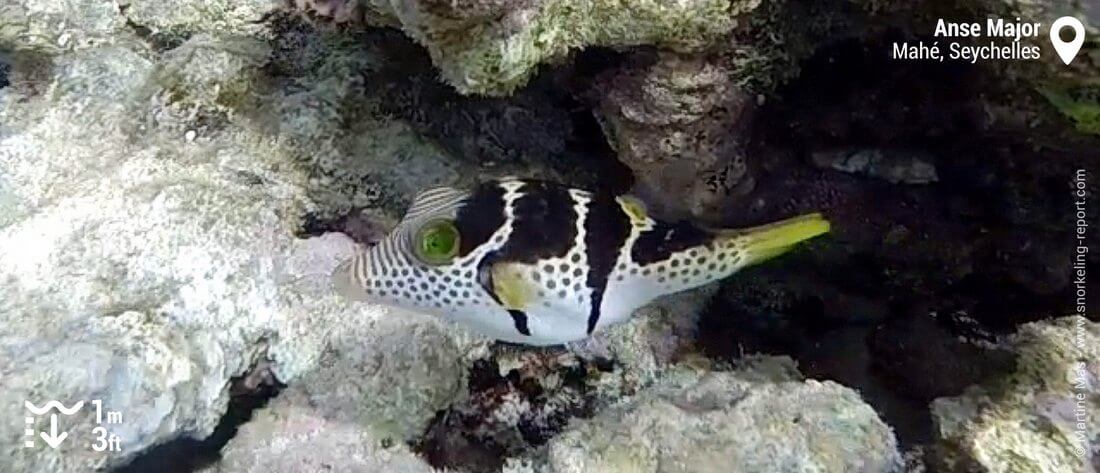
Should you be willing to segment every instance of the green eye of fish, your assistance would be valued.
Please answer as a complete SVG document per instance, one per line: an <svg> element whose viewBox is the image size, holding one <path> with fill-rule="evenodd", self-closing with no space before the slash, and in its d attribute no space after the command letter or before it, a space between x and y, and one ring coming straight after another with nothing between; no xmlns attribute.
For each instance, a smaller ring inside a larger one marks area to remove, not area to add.
<svg viewBox="0 0 1100 473"><path fill-rule="evenodd" d="M451 221L437 220L428 223L421 228L416 235L415 244L417 255L424 262L430 264L445 264L452 260L458 252L460 237L457 229Z"/></svg>

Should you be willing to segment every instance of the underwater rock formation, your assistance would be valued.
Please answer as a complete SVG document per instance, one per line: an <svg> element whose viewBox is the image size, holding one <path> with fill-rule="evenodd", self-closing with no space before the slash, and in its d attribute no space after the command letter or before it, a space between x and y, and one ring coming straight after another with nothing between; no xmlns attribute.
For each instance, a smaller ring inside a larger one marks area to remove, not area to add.
<svg viewBox="0 0 1100 473"><path fill-rule="evenodd" d="M939 461L949 471L1012 472L1028 471L1065 472L1095 471L1097 463L1100 426L1095 413L1100 411L1100 324L1081 317L1067 317L1024 325L1003 344L1017 355L1015 372L1006 377L970 388L960 396L936 399L931 406L937 429Z"/></svg>
<svg viewBox="0 0 1100 473"><path fill-rule="evenodd" d="M364 8L378 12L400 25L403 31L427 49L445 80L461 92L494 95L509 94L528 80L540 64L561 60L571 51L592 46L617 47L656 45L679 51L698 51L724 35L735 25L735 16L756 8L760 1L694 0L682 2L619 2L600 0L539 0L519 2L493 1L440 2L431 0L408 0L389 2L369 0Z"/></svg>
<svg viewBox="0 0 1100 473"><path fill-rule="evenodd" d="M418 438L436 413L462 397L466 391L466 373L474 355L484 355L483 350L476 350L473 336L462 337L467 333L424 316L393 310L386 317L373 320L364 320L362 325L329 335L315 367L300 377L297 382L319 414L372 428L376 435L400 443Z"/></svg>
<svg viewBox="0 0 1100 473"><path fill-rule="evenodd" d="M728 205L727 198L735 188L742 194L751 188L751 179L747 178L745 157L738 147L738 140L750 119L755 99L733 82L733 73L721 64L702 57L692 57L671 53L656 55L648 67L632 63L605 74L596 81L600 99L596 110L609 141L617 152L618 159L632 169L636 178L634 193L644 200L653 213L667 218L716 217L716 208Z"/></svg>
<svg viewBox="0 0 1100 473"><path fill-rule="evenodd" d="M279 9L283 4L282 0L221 0L164 2L153 0L121 0L118 4L128 23L132 24L139 33L153 40L154 44L165 46L177 44L197 33L231 33L244 36L263 36L267 29L261 20Z"/></svg>
<svg viewBox="0 0 1100 473"><path fill-rule="evenodd" d="M812 50L813 39L823 34L816 26L807 31L787 25L794 18L833 17L825 10L790 8L753 1L695 1L652 5L642 2L621 2L554 0L527 2L388 2L328 0L296 2L297 7L311 15L329 17L335 23L362 21L398 27L428 50L443 79L463 94L509 95L529 80L540 64L560 62L574 52L595 46L628 51L630 47L654 46L657 58L635 57L625 65L603 74L591 90L577 91L591 102L611 144L639 181L635 192L647 198L657 214L718 220L721 209L753 186L739 141L750 122L749 112L759 96L795 73L795 62ZM844 22L829 20L811 24L840 24Z"/></svg>
<svg viewBox="0 0 1100 473"><path fill-rule="evenodd" d="M811 159L816 166L854 174L864 175L884 180L893 184L925 184L938 181L933 158L925 153L901 150L858 149L854 150L831 150L812 153Z"/></svg>
<svg viewBox="0 0 1100 473"><path fill-rule="evenodd" d="M0 50L17 51L59 52L115 42L130 35L125 31L126 19L120 14L118 4L91 0L62 3L46 0L21 0L5 2L0 7Z"/></svg>
<svg viewBox="0 0 1100 473"><path fill-rule="evenodd" d="M540 457L510 461L503 471L560 473L594 471L663 472L775 471L789 468L833 472L855 471L900 472L901 460L892 431L854 391L831 382L802 381L789 357L747 359L745 366L734 371L694 370L684 367L671 371L654 385L587 420L575 422L550 442Z"/></svg>
<svg viewBox="0 0 1100 473"><path fill-rule="evenodd" d="M751 117L740 116L746 105L765 100L775 87L798 74L798 63L821 45L852 37L854 32L872 38L900 32L917 38L928 37L938 16L1019 17L1046 22L1065 14L1077 14L1093 36L1097 31L1080 4L1066 1L1024 2L977 1L957 2L941 9L925 8L925 4L887 1L815 2L697 1L657 5L633 2L546 0L523 2L475 2L304 0L295 3L299 8L338 23L359 22L396 27L427 48L444 79L463 94L508 95L527 82L540 64L557 64L576 51L600 46L625 52L633 58L624 66L606 75L602 85L581 95L590 95L610 141L640 181L638 191L671 214L721 221L722 210L746 204L739 197L753 186L753 167L737 144L744 142L743 131L751 126ZM1013 60L985 67L1025 90L1037 89L1039 94L996 94L987 110L991 121L1034 123L1026 118L1053 106L1087 134L1098 128L1097 92L1093 82L1100 60L1093 43L1088 43L1072 68L1068 71L1049 53L1041 64ZM884 169L889 180L927 182L935 179L924 166L915 165L905 169ZM700 105L699 116L675 118L676 106ZM660 57L657 61L636 60L650 52ZM1024 42L1046 42L1045 34Z"/></svg>
<svg viewBox="0 0 1100 473"><path fill-rule="evenodd" d="M253 419L243 427L223 451L222 458L217 464L203 471L210 473L262 472L273 473L292 473L322 471L355 472L431 473L437 471L421 460L401 442L384 441L382 437L359 424L327 416L312 409L306 395L290 390L283 393L268 406L256 412Z"/></svg>
<svg viewBox="0 0 1100 473"><path fill-rule="evenodd" d="M80 21L89 12L76 8L51 16L4 15L2 21L24 22L17 28L0 28L1 43L22 45L9 73L13 84L0 90L0 369L4 471L80 471L117 466L154 445L186 437L202 438L212 431L226 409L230 381L265 363L281 381L292 382L308 372L323 382L325 370L312 371L321 361L348 359L369 390L412 366L449 375L404 381L408 392L435 394L391 399L374 418L396 419L391 436L400 437L414 431L461 390L466 352L483 345L449 330L424 329L420 316L387 317L388 328L371 329L386 310L373 306L349 306L330 293L328 276L339 260L349 256L353 243L345 237L296 238L308 214L325 215L366 207L382 215L400 211L413 190L460 179L439 150L381 114L371 115L360 75L369 56L360 46L330 47L321 36L298 38L314 47L286 48L243 34L260 27L250 22L226 23L235 16L220 16L222 34L206 34L208 17L194 17L195 26L165 17L149 30L189 31L184 40L166 46L129 28L99 27L136 21L113 9L113 21ZM24 401L58 400L68 405L93 399L123 413L127 422L116 430L124 450L110 456L86 449L93 416L89 407L62 421L73 439L56 449L22 447ZM333 356L350 329L361 342L379 334L403 333L402 350L391 350L381 359ZM95 38L49 49L35 31L50 20L74 29L70 38ZM264 68L274 65L305 74L274 77ZM179 12L203 12L208 3L177 5ZM329 50L321 57L309 55L319 46Z"/></svg>

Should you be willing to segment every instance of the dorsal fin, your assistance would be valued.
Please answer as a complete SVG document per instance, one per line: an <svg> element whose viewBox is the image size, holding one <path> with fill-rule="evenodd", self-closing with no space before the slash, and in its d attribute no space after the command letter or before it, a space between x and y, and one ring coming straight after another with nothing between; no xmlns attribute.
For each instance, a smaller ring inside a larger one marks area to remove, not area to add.
<svg viewBox="0 0 1100 473"><path fill-rule="evenodd" d="M420 192L415 198L405 214L405 219L415 219L420 216L435 213L446 213L451 214L456 211L460 203L469 196L469 192L449 187L437 187Z"/></svg>
<svg viewBox="0 0 1100 473"><path fill-rule="evenodd" d="M648 214L647 208L643 201L634 196L628 194L616 197L616 199L629 218L631 223L637 225L643 225L647 223L651 220Z"/></svg>

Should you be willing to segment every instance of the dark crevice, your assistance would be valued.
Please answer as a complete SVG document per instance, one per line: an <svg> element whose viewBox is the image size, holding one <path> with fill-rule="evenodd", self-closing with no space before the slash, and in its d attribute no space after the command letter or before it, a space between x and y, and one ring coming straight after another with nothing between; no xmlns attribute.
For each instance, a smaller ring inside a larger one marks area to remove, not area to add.
<svg viewBox="0 0 1100 473"><path fill-rule="evenodd" d="M880 37L846 40L823 48L802 63L800 76L780 89L759 111L750 146L760 183L749 198L764 205L731 211L730 221L752 223L810 211L823 211L833 223L832 233L785 257L726 280L700 321L698 343L707 356L733 360L747 353L790 355L807 377L833 380L857 390L895 431L903 449L930 443L934 437L929 402L938 397L959 395L968 387L1014 370L1012 355L982 344L1014 331L1021 324L1073 312L1069 280L1071 242L1069 181L1078 159L1096 155L1097 140L1081 136L1057 149L1045 145L1045 131L1012 129L1012 124L986 113L1031 92L1009 83L986 67L962 62L896 61L874 51L887 51L892 41L905 39L902 32L891 31ZM837 149L855 151L875 148L885 156L919 153L936 169L939 181L923 185L906 185L838 171L813 162L815 153ZM1093 255L1088 269L1099 270L1100 260Z"/></svg>
<svg viewBox="0 0 1100 473"><path fill-rule="evenodd" d="M23 50L15 51L11 50L7 51L0 49L0 88L11 87L20 94L30 97L39 95L45 92L52 80L53 68L53 57L40 52Z"/></svg>
<svg viewBox="0 0 1100 473"><path fill-rule="evenodd" d="M137 37L147 42L158 53L173 49L184 43L190 36L190 34L176 34L165 32L159 33L150 28L135 22L126 15L129 5L124 4L120 6L120 12L126 19L125 25L132 30Z"/></svg>
<svg viewBox="0 0 1100 473"><path fill-rule="evenodd" d="M484 171L479 174L486 176L507 174L528 175L544 169L561 177L565 184L586 188L603 187L619 190L629 184L630 170L618 162L587 105L574 98L566 82L577 79L568 72L544 68L527 85L508 97L500 98L461 94L440 80L426 52L398 33L379 29L364 36L364 41L373 44L386 44L386 49L378 51L384 58L379 69L370 73L367 82L380 85L381 112L407 122L423 136L435 142L457 159L474 163Z"/></svg>
<svg viewBox="0 0 1100 473"><path fill-rule="evenodd" d="M472 473L493 473L501 471L505 460L535 450L564 429L571 419L591 417L595 411L595 392L588 383L590 375L611 372L615 368L610 360L585 360L569 355L570 363L560 364L563 348L534 349L522 348L530 356L521 367L501 376L496 358L476 361L470 370L468 385L469 396L464 400L438 413L420 440L411 447L435 468ZM563 381L555 389L547 389L539 381L552 374ZM518 405L526 406L519 412L514 412ZM518 421L507 420L518 414ZM498 349L507 345L497 344Z"/></svg>
<svg viewBox="0 0 1100 473"><path fill-rule="evenodd" d="M6 57L2 54L0 54L0 88L4 88L10 85L9 76L11 72L11 66Z"/></svg>
<svg viewBox="0 0 1100 473"><path fill-rule="evenodd" d="M227 410L211 434L204 439L180 438L155 446L138 455L128 464L114 469L111 473L144 473L148 472L169 473L188 473L198 471L215 463L221 458L221 450L236 434L241 425L251 420L254 411L263 407L286 386L274 379L267 370L265 365L261 364L250 372L231 380L230 397Z"/></svg>
<svg viewBox="0 0 1100 473"><path fill-rule="evenodd" d="M323 218L311 213L304 216L298 231L295 236L299 238L305 238L322 235L331 232L339 232L346 235L356 242L371 245L384 238L388 230L383 226L367 212L362 209L353 209L348 214L330 218Z"/></svg>
<svg viewBox="0 0 1100 473"><path fill-rule="evenodd" d="M331 232L344 232L344 222L350 217L346 216L335 218L323 218L311 213L307 213L302 219L300 226L295 234L296 238L307 238L321 235Z"/></svg>
<svg viewBox="0 0 1100 473"><path fill-rule="evenodd" d="M574 95L574 91L583 89L595 74L623 60L624 54L599 48L579 54L575 65L558 69L544 68L527 85L508 97L490 97L461 94L441 80L426 51L399 32L387 29L371 29L354 36L371 49L369 54L378 55L377 67L361 71L364 83L378 89L371 92L380 102L376 112L405 122L422 137L436 144L456 160L476 169L479 181L507 175L549 178L574 187L605 190L616 193L626 192L634 182L632 172L617 159L588 103ZM363 226L372 227L357 209L348 214L335 217L307 215L298 235L311 236L331 231L361 232ZM290 22L280 27L289 30L303 25ZM359 242L376 238L352 235Z"/></svg>
<svg viewBox="0 0 1100 473"><path fill-rule="evenodd" d="M589 190L602 189L617 195L625 193L633 186L634 178L632 171L619 161L611 149L600 125L591 109L574 101L569 101L563 105L569 110L569 120L574 131L566 142L569 154L576 156L589 156L594 159L595 187L589 186Z"/></svg>

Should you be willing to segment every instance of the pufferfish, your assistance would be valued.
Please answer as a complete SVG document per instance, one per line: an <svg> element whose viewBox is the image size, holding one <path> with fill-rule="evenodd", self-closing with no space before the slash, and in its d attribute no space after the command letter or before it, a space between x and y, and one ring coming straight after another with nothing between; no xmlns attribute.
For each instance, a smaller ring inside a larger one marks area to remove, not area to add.
<svg viewBox="0 0 1100 473"><path fill-rule="evenodd" d="M333 276L336 291L352 299L370 301L440 316L502 341L531 345L554 345L585 338L598 330L628 320L634 311L661 296L690 289L730 276L745 267L783 253L797 243L830 231L828 222L818 212L758 227L742 229L707 229L685 221L670 223L650 218L642 202L631 196L587 191L543 181L509 178L481 183L468 192L446 186L420 192L394 230L379 243L368 249L360 247L355 256L338 267Z"/></svg>

